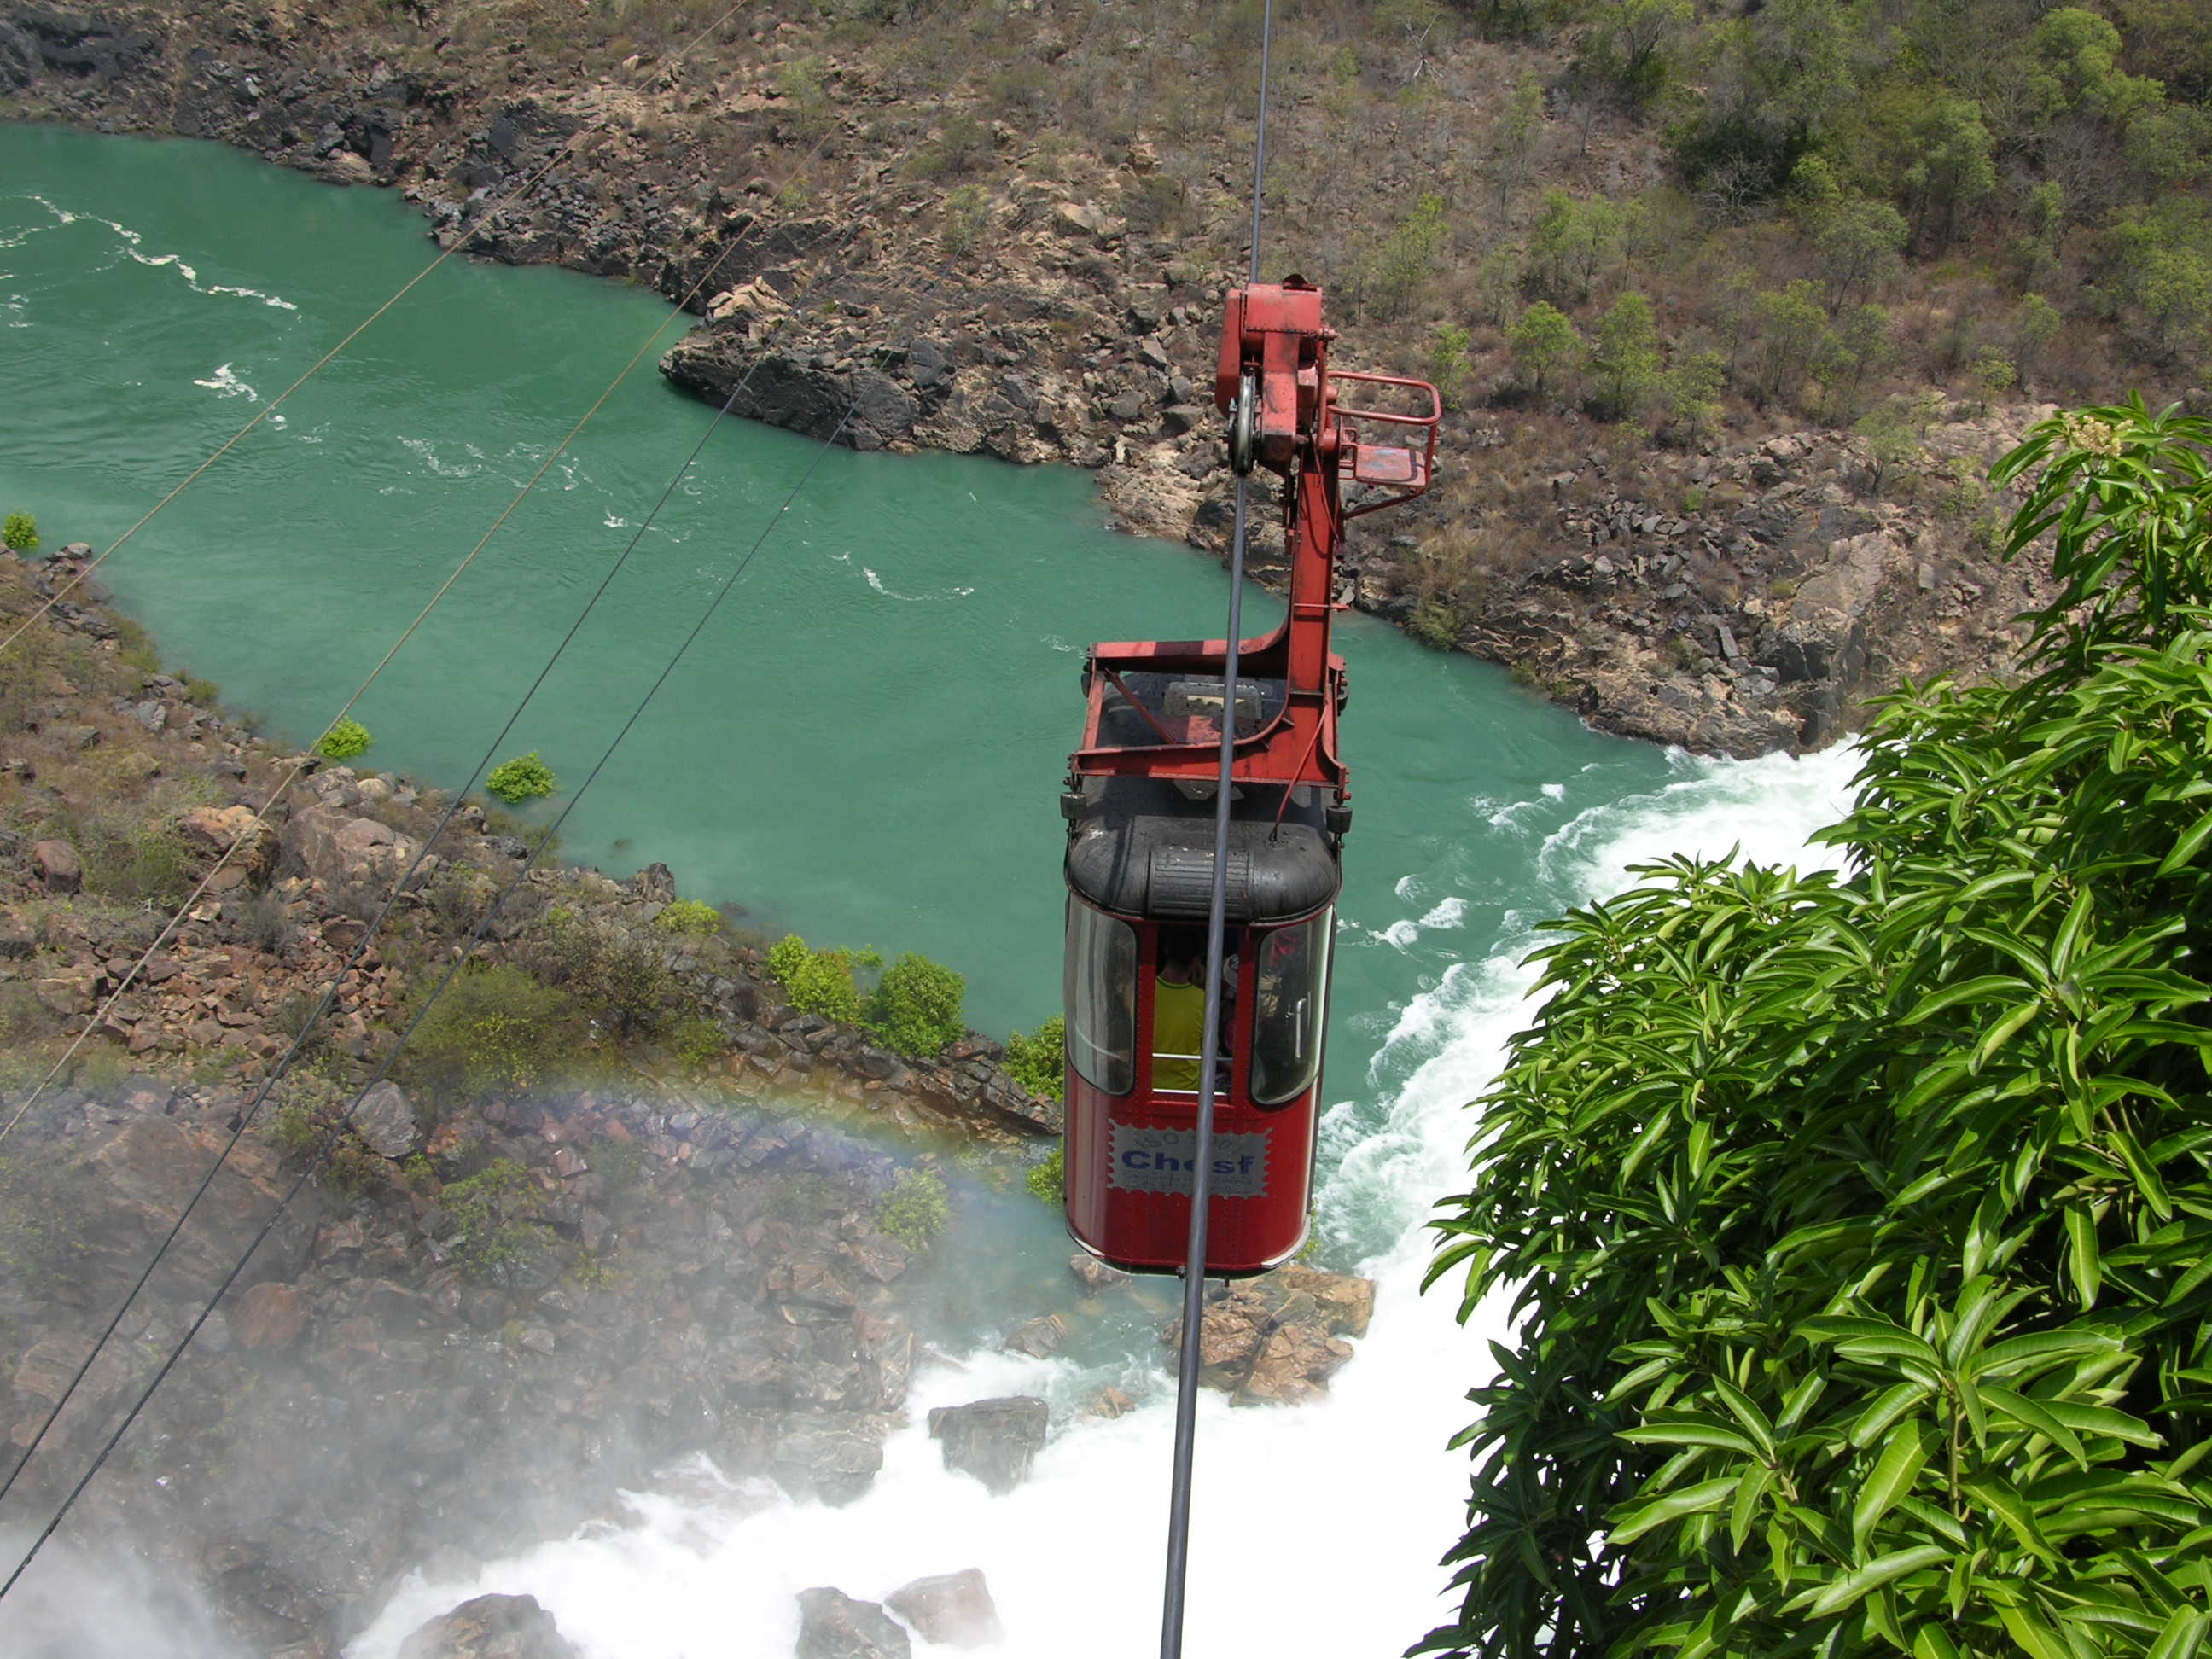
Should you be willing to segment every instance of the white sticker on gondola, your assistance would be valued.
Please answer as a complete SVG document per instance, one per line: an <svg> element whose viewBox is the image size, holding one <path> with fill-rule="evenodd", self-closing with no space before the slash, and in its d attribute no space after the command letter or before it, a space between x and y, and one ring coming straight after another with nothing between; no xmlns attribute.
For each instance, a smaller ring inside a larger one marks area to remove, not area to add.
<svg viewBox="0 0 2212 1659"><path fill-rule="evenodd" d="M1194 1188L1196 1153L1196 1131L1164 1129L1117 1124L1113 1127L1113 1157L1109 1186L1125 1191L1191 1194ZM1211 1189L1215 1196L1248 1198L1265 1195L1267 1132L1218 1133L1213 1137Z"/></svg>

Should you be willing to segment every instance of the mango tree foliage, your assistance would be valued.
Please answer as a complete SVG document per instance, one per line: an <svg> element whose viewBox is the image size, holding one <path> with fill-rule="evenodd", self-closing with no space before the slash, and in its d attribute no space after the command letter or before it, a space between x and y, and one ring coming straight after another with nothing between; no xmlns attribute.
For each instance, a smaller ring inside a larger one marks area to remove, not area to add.
<svg viewBox="0 0 2212 1659"><path fill-rule="evenodd" d="M2211 1439L2212 1111L2205 1077L2212 1006L2212 424L2130 406L2071 414L2039 427L1997 476L2032 484L2009 532L2012 554L2048 544L2062 592L2033 621L2026 682L2014 688L1908 687L1885 703L1868 738L1855 811L1824 837L1847 856L1840 874L1678 858L1645 867L1635 891L1569 915L1539 957L1547 1002L1479 1110L1472 1189L1445 1204L1434 1279L1463 1274L1463 1308L1510 1309L1517 1332L1473 1401L1471 1528L1449 1556L1463 1611L1414 1650L1480 1655L2005 1656L2182 1659L2212 1633Z"/></svg>

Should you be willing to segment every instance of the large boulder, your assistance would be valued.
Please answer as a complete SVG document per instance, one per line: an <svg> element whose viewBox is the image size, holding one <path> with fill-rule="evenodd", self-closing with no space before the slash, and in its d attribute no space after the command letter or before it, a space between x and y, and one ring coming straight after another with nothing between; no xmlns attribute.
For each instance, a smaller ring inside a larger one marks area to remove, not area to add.
<svg viewBox="0 0 2212 1659"><path fill-rule="evenodd" d="M397 1085L385 1079L366 1091L355 1103L349 1113L349 1125L370 1150L385 1158L395 1159L406 1156L415 1146L422 1127L409 1098Z"/></svg>
<svg viewBox="0 0 2212 1659"><path fill-rule="evenodd" d="M227 1328L241 1346L252 1351L283 1351L297 1342L307 1322L307 1299L297 1285L269 1280L252 1287L233 1298L224 1308Z"/></svg>
<svg viewBox="0 0 2212 1659"><path fill-rule="evenodd" d="M931 1409L927 1426L932 1437L939 1440L945 1468L972 1474L994 1492L1002 1495L1014 1489L1028 1475L1036 1455L1045 1443L1049 1416L1045 1401L1030 1395L987 1399L961 1406Z"/></svg>
<svg viewBox="0 0 2212 1659"><path fill-rule="evenodd" d="M868 1491L883 1463L881 1442L860 1427L823 1423L807 1424L783 1435L770 1461L770 1474L779 1485L796 1497L811 1495L832 1506L851 1503Z"/></svg>
<svg viewBox="0 0 2212 1659"><path fill-rule="evenodd" d="M247 806L237 805L228 807L197 807L181 813L177 819L177 830L188 847L202 855L217 859L230 854L226 868L239 871L246 883L257 889L265 885L274 871L282 841L276 830Z"/></svg>
<svg viewBox="0 0 2212 1659"><path fill-rule="evenodd" d="M926 1577L909 1583L886 1598L886 1606L931 1644L974 1648L1001 1640L1003 1629L981 1571L972 1568L952 1573Z"/></svg>
<svg viewBox="0 0 2212 1659"><path fill-rule="evenodd" d="M73 845L61 840L44 840L34 843L30 853L33 872L49 892L66 893L78 891L82 881L82 865Z"/></svg>
<svg viewBox="0 0 2212 1659"><path fill-rule="evenodd" d="M1325 1395L1328 1380L1355 1352L1346 1337L1364 1334L1373 1310L1373 1282L1294 1265L1213 1293L1205 1307L1199 1336L1200 1382L1230 1393L1237 1403L1297 1404ZM1178 1352L1182 1334L1179 1317L1164 1328L1162 1340Z"/></svg>
<svg viewBox="0 0 2212 1659"><path fill-rule="evenodd" d="M553 1616L531 1595L488 1595L479 1596L422 1626L402 1644L398 1659L581 1659L579 1651L559 1631Z"/></svg>
<svg viewBox="0 0 2212 1659"><path fill-rule="evenodd" d="M885 1613L881 1604L858 1601L833 1588L817 1587L799 1593L802 1626L795 1652L796 1659L911 1659L911 1641L906 1631Z"/></svg>

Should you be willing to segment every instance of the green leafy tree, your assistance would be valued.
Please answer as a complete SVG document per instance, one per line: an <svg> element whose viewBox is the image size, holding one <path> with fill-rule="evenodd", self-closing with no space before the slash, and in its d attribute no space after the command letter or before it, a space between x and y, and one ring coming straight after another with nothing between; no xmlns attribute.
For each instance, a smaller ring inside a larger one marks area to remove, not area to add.
<svg viewBox="0 0 2212 1659"><path fill-rule="evenodd" d="M2056 307L2040 294L2030 293L2024 295L2014 310L2011 325L2013 356L2022 386L2029 386L2062 332L2063 320Z"/></svg>
<svg viewBox="0 0 2212 1659"><path fill-rule="evenodd" d="M849 951L840 949L811 951L785 981L793 1007L841 1024L858 1024L861 1012L861 998L854 974L854 960Z"/></svg>
<svg viewBox="0 0 2212 1659"><path fill-rule="evenodd" d="M1894 354L1891 318L1886 309L1875 304L1862 305L1822 334L1808 370L1824 391L1824 416L1832 425L1850 424L1863 406L1861 392L1867 376L1890 362Z"/></svg>
<svg viewBox="0 0 2212 1659"><path fill-rule="evenodd" d="M1984 347L1977 355L1972 368L1973 378L1982 394L1982 412L1986 413L1990 399L2011 388L2018 380L2017 370L2010 360L2001 351L1992 347Z"/></svg>
<svg viewBox="0 0 2212 1659"><path fill-rule="evenodd" d="M1532 232L1528 268L1530 282L1540 293L1570 304L1588 300L1594 285L1625 263L1630 228L1630 210L1605 198L1577 198L1562 190L1545 191L1541 210Z"/></svg>
<svg viewBox="0 0 2212 1659"><path fill-rule="evenodd" d="M1662 365L1660 336L1650 301L1641 294L1632 292L1623 294L1594 324L1586 367L1592 390L1593 408L1603 417L1620 421L1635 416L1656 386Z"/></svg>
<svg viewBox="0 0 2212 1659"><path fill-rule="evenodd" d="M2212 1340L2212 1133L2205 1126L2212 989L2203 958L2212 899L2205 760L2212 729L2212 423L2133 406L2083 411L2042 424L1995 474L2030 486L2005 538L2010 557L2049 541L2056 595L2035 617L2025 681L2011 687L1909 686L1885 703L1866 739L1856 809L1827 835L1846 866L1814 874L1680 857L1644 868L1635 891L1569 915L1539 957L1547 1002L1477 1112L1477 1178L1446 1206L1433 1278L1464 1272L1462 1316L1487 1297L1509 1297L1517 1329L1473 1400L1471 1527L1450 1555L1462 1609L1416 1650L1491 1656L1674 1654L1930 1659L2179 1659L2212 1635L2203 1562L2212 1521L2204 1358Z"/></svg>
<svg viewBox="0 0 2212 1659"><path fill-rule="evenodd" d="M1064 1144L1054 1146L1049 1154L1027 1171L1024 1179L1028 1190L1041 1201L1056 1208L1064 1205L1066 1197L1065 1148Z"/></svg>
<svg viewBox="0 0 2212 1659"><path fill-rule="evenodd" d="M1539 301L1527 307L1509 332L1507 343L1519 376L1533 392L1541 395L1553 374L1576 360L1581 347L1580 337L1565 315L1547 302Z"/></svg>
<svg viewBox="0 0 2212 1659"><path fill-rule="evenodd" d="M1794 398L1803 384L1829 322L1811 282L1800 279L1781 289L1761 292L1750 303L1751 349L1747 355L1746 391L1761 409L1776 398Z"/></svg>
<svg viewBox="0 0 2212 1659"><path fill-rule="evenodd" d="M896 1052L915 1055L933 1055L963 1035L963 1005L965 981L960 974L920 954L902 953L882 975L865 1008L863 1021L868 1030Z"/></svg>
<svg viewBox="0 0 2212 1659"><path fill-rule="evenodd" d="M1589 11L1575 70L1577 80L1626 110L1641 111L1659 104L1675 82L1695 14L1690 0L1600 0Z"/></svg>
<svg viewBox="0 0 2212 1659"><path fill-rule="evenodd" d="M1661 378L1659 397L1672 418L1680 427L1682 441L1693 445L1704 440L1717 421L1721 410L1720 394L1725 381L1725 360L1717 350L1678 354Z"/></svg>
<svg viewBox="0 0 2212 1659"><path fill-rule="evenodd" d="M459 972L415 1028L398 1063L404 1082L439 1095L465 1099L520 1095L557 1075L580 1053L581 1019L575 1004L567 994L515 965L471 963Z"/></svg>
<svg viewBox="0 0 2212 1659"><path fill-rule="evenodd" d="M1459 389L1468 368L1471 332L1464 326L1449 323L1439 325L1433 331L1430 341L1429 364L1430 377L1448 404L1457 404Z"/></svg>
<svg viewBox="0 0 2212 1659"><path fill-rule="evenodd" d="M1354 276L1360 305L1386 319L1401 315L1443 269L1451 246L1451 230L1441 194L1422 194L1405 218L1358 262Z"/></svg>
<svg viewBox="0 0 2212 1659"><path fill-rule="evenodd" d="M0 522L0 546L10 551L25 554L36 552L41 542L35 519L32 514L16 512L9 514Z"/></svg>
<svg viewBox="0 0 2212 1659"><path fill-rule="evenodd" d="M454 1263L471 1279L511 1280L550 1245L553 1235L543 1220L544 1196L529 1169L501 1157L468 1177L447 1184L438 1194L438 1206L453 1223L450 1248Z"/></svg>
<svg viewBox="0 0 2212 1659"><path fill-rule="evenodd" d="M1878 494L1899 469L1918 459L1923 450L1909 401L1893 397L1884 400L1855 423L1852 430L1862 443L1868 464L1869 489Z"/></svg>
<svg viewBox="0 0 2212 1659"><path fill-rule="evenodd" d="M557 778L536 750L495 765L484 779L488 792L510 805L551 794L557 787Z"/></svg>
<svg viewBox="0 0 2212 1659"><path fill-rule="evenodd" d="M1931 252L1942 252L1953 241L1963 214L1993 193L1996 181L1994 139L1983 122L1978 101L1948 95L1931 98L1911 128L1910 151L1912 158L1904 170L1901 180L1920 242Z"/></svg>
<svg viewBox="0 0 2212 1659"><path fill-rule="evenodd" d="M1812 234L1826 288L1826 301L1831 307L1865 296L1893 277L1902 266L1901 256L1910 232L1903 215L1886 202L1856 196L1847 198L1814 216Z"/></svg>

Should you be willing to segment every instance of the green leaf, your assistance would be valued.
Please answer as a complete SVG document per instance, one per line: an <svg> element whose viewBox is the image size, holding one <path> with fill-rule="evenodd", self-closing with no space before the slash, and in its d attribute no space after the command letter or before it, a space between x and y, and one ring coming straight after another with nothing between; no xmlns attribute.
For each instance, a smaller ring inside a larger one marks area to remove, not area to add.
<svg viewBox="0 0 2212 1659"><path fill-rule="evenodd" d="M2075 1288L2077 1301L2085 1308L2095 1304L2101 1283L2101 1264L2098 1249L2095 1222L2084 1207L2077 1206L2067 1208L2064 1218L2069 1243L2068 1273Z"/></svg>
<svg viewBox="0 0 2212 1659"><path fill-rule="evenodd" d="M1728 1500L1738 1486L1738 1476L1705 1481L1664 1495L1646 1504L1632 1505L1618 1515L1607 1534L1608 1546L1620 1547L1631 1542L1656 1527L1714 1509Z"/></svg>
<svg viewBox="0 0 2212 1659"><path fill-rule="evenodd" d="M1942 1564L1950 1559L1952 1552L1942 1545L1920 1545L1881 1556L1833 1580L1819 1589L1789 1604L1793 1607L1803 1601L1807 1618L1822 1619L1847 1607L1875 1589L1908 1574Z"/></svg>
<svg viewBox="0 0 2212 1659"><path fill-rule="evenodd" d="M1927 1444L1920 1425L1905 1423L1892 1430L1875 1463L1862 1482L1850 1513L1854 1547L1863 1549L1871 1531L1912 1485L1927 1457Z"/></svg>
<svg viewBox="0 0 2212 1659"><path fill-rule="evenodd" d="M2087 1468L2087 1455L2077 1434L2041 1402L1992 1384L1978 1383L1978 1392L1984 1405L2049 1439L2076 1463Z"/></svg>
<svg viewBox="0 0 2212 1659"><path fill-rule="evenodd" d="M2192 1659L2203 1644L2209 1626L2212 1626L2212 1616L2185 1607L2177 1607L2160 1630L2154 1641L2145 1652L2142 1659Z"/></svg>

